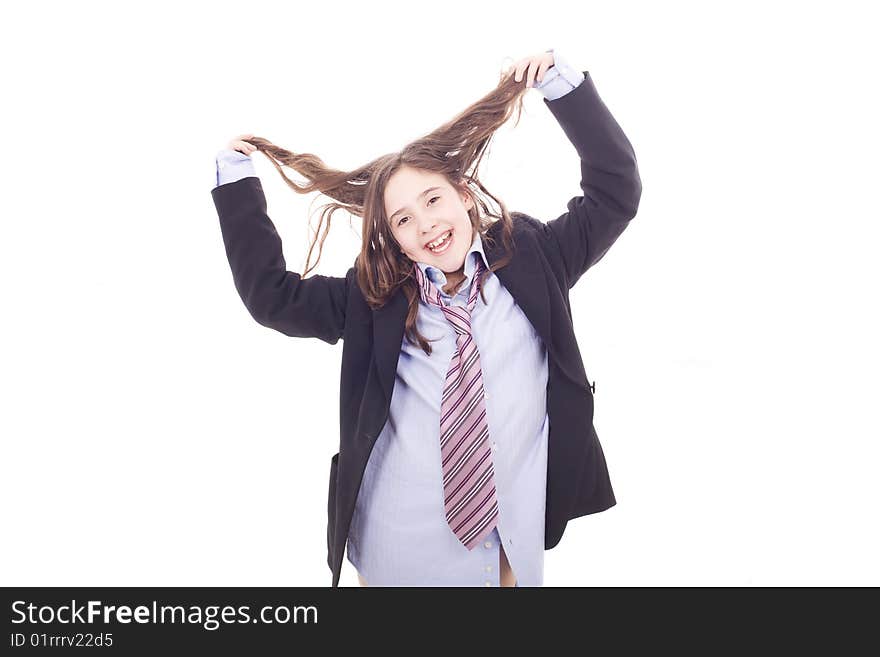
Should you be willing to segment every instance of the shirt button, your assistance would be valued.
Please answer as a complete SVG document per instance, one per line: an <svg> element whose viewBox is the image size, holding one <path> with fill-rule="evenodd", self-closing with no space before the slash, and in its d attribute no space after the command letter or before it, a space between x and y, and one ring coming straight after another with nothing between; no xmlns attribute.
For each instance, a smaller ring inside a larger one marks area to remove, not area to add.
<svg viewBox="0 0 880 657"><path fill-rule="evenodd" d="M486 587L491 587L491 581L486 581L485 584Z"/></svg>
<svg viewBox="0 0 880 657"><path fill-rule="evenodd" d="M221 169L225 168L226 166L226 162L222 161L221 160L218 164L218 168Z"/></svg>
<svg viewBox="0 0 880 657"><path fill-rule="evenodd" d="M491 565L487 565L485 568L486 572L491 572L492 568L492 566Z"/></svg>
<svg viewBox="0 0 880 657"><path fill-rule="evenodd" d="M490 541L486 541L484 545L485 545L486 548L491 548L492 546L492 542Z"/></svg>
<svg viewBox="0 0 880 657"><path fill-rule="evenodd" d="M497 443L495 442L493 442L492 447L492 451L497 450Z"/></svg>

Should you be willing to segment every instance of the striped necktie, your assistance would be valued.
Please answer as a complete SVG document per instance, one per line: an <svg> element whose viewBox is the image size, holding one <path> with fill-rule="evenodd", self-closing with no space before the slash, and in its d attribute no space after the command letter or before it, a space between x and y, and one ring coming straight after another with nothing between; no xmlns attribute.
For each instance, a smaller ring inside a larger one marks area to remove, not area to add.
<svg viewBox="0 0 880 657"><path fill-rule="evenodd" d="M414 264L422 301L439 307L456 332L456 349L452 357L446 377L441 400L440 441L446 519L453 533L467 549L471 550L490 534L497 524L498 513L492 456L490 447L479 351L471 333L471 316L479 290L480 273L486 268L479 257L472 277L467 307L446 305L431 280Z"/></svg>

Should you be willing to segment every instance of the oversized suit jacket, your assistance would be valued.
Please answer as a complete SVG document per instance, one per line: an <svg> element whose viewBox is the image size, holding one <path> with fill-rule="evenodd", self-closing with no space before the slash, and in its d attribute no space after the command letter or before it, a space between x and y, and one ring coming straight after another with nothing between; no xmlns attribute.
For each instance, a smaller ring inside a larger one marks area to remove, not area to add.
<svg viewBox="0 0 880 657"><path fill-rule="evenodd" d="M590 267L600 260L636 214L641 194L641 182L632 145L597 93L592 77L584 70L585 79L577 88L555 100L542 99L578 153L581 167L581 194L568 200L566 212L546 223L520 212L512 212L514 251L511 262L495 272L539 334L548 350L547 408L549 424L545 527L545 550L557 546L569 520L605 510L616 504L603 451L593 425L593 391L588 382L572 324L569 291ZM331 458L328 493L327 562L332 572L332 587L338 586L346 542L360 484L371 450L387 419L404 332L407 302L400 288L381 309L372 310L365 301L352 266L344 277L314 275L303 279L299 273L287 271L279 236L269 218L260 179L250 176L211 190L235 286L250 315L259 323L293 337L315 337L332 344L343 339L340 396L340 440L338 452ZM494 247L487 245L486 254L490 266L503 255L499 238ZM488 230L497 238L501 223L497 222Z"/></svg>

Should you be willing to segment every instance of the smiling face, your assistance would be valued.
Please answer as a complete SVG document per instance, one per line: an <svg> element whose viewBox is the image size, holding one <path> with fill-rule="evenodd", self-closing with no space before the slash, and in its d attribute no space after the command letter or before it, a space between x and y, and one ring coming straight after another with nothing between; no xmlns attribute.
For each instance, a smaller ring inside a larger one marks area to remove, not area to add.
<svg viewBox="0 0 880 657"><path fill-rule="evenodd" d="M414 262L421 262L438 268L447 273L456 272L462 268L473 239L474 231L468 212L474 205L473 199L467 193L456 190L442 174L403 166L391 176L384 191L385 212L389 220L392 233L406 255ZM427 246L448 233L447 239L433 250Z"/></svg>

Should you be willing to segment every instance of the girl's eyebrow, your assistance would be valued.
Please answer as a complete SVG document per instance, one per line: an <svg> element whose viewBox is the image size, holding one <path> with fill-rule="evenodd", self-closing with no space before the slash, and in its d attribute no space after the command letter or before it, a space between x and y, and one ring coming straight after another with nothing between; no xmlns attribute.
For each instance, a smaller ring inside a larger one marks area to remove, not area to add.
<svg viewBox="0 0 880 657"><path fill-rule="evenodd" d="M422 192L417 198L417 200L420 199L429 193L433 191L442 189L441 187L435 186L427 189ZM399 209L390 215L389 220L393 220L395 216L406 209L405 207Z"/></svg>

